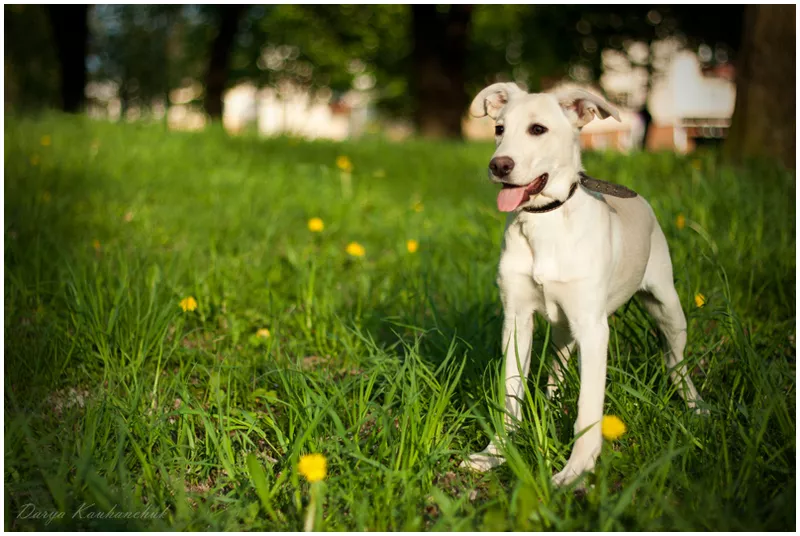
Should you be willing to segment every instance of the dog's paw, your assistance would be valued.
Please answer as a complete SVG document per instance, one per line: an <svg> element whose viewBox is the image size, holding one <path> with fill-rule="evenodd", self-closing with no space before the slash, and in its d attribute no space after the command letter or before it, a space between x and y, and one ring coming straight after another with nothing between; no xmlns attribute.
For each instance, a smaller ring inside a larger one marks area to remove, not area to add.
<svg viewBox="0 0 800 536"><path fill-rule="evenodd" d="M548 383L546 387L546 395L547 399L552 401L558 391L558 386L555 379L551 376L548 380Z"/></svg>
<svg viewBox="0 0 800 536"><path fill-rule="evenodd" d="M687 406L695 415L704 416L708 416L710 413L708 409L703 406L703 400L698 397L696 399L692 399L687 402Z"/></svg>
<svg viewBox="0 0 800 536"><path fill-rule="evenodd" d="M496 467L505 463L505 458L498 454L489 454L481 452L469 456L469 457L462 461L459 467L468 469L477 472L486 472Z"/></svg>
<svg viewBox="0 0 800 536"><path fill-rule="evenodd" d="M459 467L468 469L477 472L485 472L505 463L505 459L500 453L493 441L482 452L476 453L471 455L461 462Z"/></svg>
<svg viewBox="0 0 800 536"><path fill-rule="evenodd" d="M583 460L576 460L570 459L564 469L552 477L552 482L554 486L558 487L570 485L585 474L593 471L595 465L591 458Z"/></svg>

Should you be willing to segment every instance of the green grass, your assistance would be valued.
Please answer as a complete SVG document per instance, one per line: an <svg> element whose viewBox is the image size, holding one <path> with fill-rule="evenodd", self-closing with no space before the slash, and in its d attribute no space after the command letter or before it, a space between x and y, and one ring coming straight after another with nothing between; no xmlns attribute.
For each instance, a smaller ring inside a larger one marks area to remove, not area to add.
<svg viewBox="0 0 800 536"><path fill-rule="evenodd" d="M295 468L301 454L319 452L327 457L321 530L795 530L795 299L795 176L763 164L736 171L718 164L714 155L586 154L588 173L633 187L651 202L671 246L677 288L689 321L688 362L711 414L696 417L681 403L663 367L663 343L635 300L612 317L606 413L620 415L630 431L617 442L607 443L586 492L551 487L550 478L569 454L579 384L574 359L560 397L549 402L542 393L551 357L547 324L538 320L523 423L510 440L509 463L485 475L472 474L456 468L465 454L484 447L500 416L497 393L502 316L494 279L504 218L494 209L495 188L484 179L489 145L422 142L394 144L376 139L338 144L226 137L222 132L170 133L159 126L106 124L53 115L35 119L5 117L5 527L15 529L302 530L310 490ZM343 180L334 161L343 154L353 162L351 181ZM325 231L311 234L306 223L311 216L324 219ZM147 514L142 520L96 515L108 511ZM352 240L366 248L362 259L344 253ZM178 303L192 295L200 306L184 313ZM419 240L419 252L406 251L407 239ZM702 309L694 305L697 292L708 300Z"/></svg>

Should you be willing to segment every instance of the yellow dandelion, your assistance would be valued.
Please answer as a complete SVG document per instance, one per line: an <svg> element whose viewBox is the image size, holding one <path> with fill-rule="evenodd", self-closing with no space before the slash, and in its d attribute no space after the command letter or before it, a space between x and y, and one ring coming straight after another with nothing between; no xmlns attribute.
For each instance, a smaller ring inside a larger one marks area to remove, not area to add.
<svg viewBox="0 0 800 536"><path fill-rule="evenodd" d="M321 454L310 454L301 456L298 466L299 472L310 482L317 482L322 480L326 477L327 471L327 465L326 458Z"/></svg>
<svg viewBox="0 0 800 536"><path fill-rule="evenodd" d="M697 293L694 298L697 307L700 308L704 306L706 302L706 299L704 295L700 293Z"/></svg>
<svg viewBox="0 0 800 536"><path fill-rule="evenodd" d="M626 427L623 421L619 417L612 415L604 415L602 421L602 434L604 438L610 441L614 441L623 435L626 431Z"/></svg>
<svg viewBox="0 0 800 536"><path fill-rule="evenodd" d="M357 242L352 242L346 246L346 251L349 255L357 257L363 257L365 254L365 248Z"/></svg>
<svg viewBox="0 0 800 536"><path fill-rule="evenodd" d="M96 251L99 251L101 247L101 244L99 240L98 239L94 239L92 243L93 247Z"/></svg>
<svg viewBox="0 0 800 536"><path fill-rule="evenodd" d="M266 328L261 328L256 332L256 336L259 338L269 338L271 334L270 335L270 331Z"/></svg>
<svg viewBox="0 0 800 536"><path fill-rule="evenodd" d="M352 163L348 157L344 155L340 155L342 156L337 157L336 162L337 167L341 170L345 172L351 172L353 168Z"/></svg>
<svg viewBox="0 0 800 536"><path fill-rule="evenodd" d="M412 206L412 210L413 210L418 213L422 212L424 209L422 202L418 201L416 201Z"/></svg>
<svg viewBox="0 0 800 536"><path fill-rule="evenodd" d="M686 221L685 216L682 214L678 214L676 218L676 227L680 230L681 230L685 227Z"/></svg>
<svg viewBox="0 0 800 536"><path fill-rule="evenodd" d="M406 242L406 246L409 253L415 253L418 249L419 245L417 240L415 240L411 239Z"/></svg>
<svg viewBox="0 0 800 536"><path fill-rule="evenodd" d="M193 296L189 296L180 301L180 306L184 312L191 312L196 310L198 306L197 302Z"/></svg>
<svg viewBox="0 0 800 536"><path fill-rule="evenodd" d="M48 135L43 135L40 141L41 145L46 147L51 145L51 137Z"/></svg>
<svg viewBox="0 0 800 536"><path fill-rule="evenodd" d="M308 229L312 232L320 232L324 230L324 223L322 219L317 217L313 217L308 222Z"/></svg>
<svg viewBox="0 0 800 536"><path fill-rule="evenodd" d="M30 164L33 166L38 166L40 159L38 155L32 155L30 158Z"/></svg>

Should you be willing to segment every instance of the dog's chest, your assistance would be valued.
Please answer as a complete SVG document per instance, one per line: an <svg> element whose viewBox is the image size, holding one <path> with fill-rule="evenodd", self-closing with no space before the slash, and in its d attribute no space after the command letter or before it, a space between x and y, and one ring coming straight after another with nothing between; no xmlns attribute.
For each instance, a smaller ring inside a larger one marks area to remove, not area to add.
<svg viewBox="0 0 800 536"><path fill-rule="evenodd" d="M520 227L520 232L522 236L529 245L532 252L531 276L536 284L543 287L551 283L565 283L583 276L588 269L586 254L591 249L583 236L572 232L563 225L546 225L550 222L534 221L522 221Z"/></svg>

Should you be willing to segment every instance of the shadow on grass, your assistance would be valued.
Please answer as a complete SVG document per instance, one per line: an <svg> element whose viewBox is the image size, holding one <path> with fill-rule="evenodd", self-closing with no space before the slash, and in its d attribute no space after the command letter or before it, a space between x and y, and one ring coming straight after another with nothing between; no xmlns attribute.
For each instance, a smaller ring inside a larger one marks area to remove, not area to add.
<svg viewBox="0 0 800 536"><path fill-rule="evenodd" d="M4 340L6 384L16 395L21 395L37 384L50 384L58 380L57 361L59 351L67 351L59 346L70 335L59 328L59 319L68 314L63 291L72 262L77 257L98 254L101 245L93 243L91 236L104 236L101 222L92 221L86 216L90 211L89 199L96 185L104 183L81 173L74 173L58 168L39 169L26 166L27 162L11 162L6 168L5 199L5 275L6 335ZM18 167L9 171L9 165Z"/></svg>

